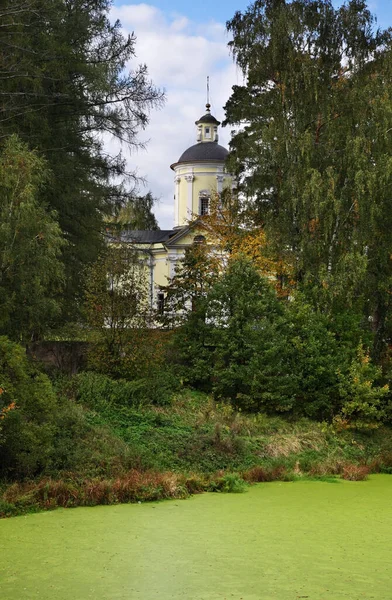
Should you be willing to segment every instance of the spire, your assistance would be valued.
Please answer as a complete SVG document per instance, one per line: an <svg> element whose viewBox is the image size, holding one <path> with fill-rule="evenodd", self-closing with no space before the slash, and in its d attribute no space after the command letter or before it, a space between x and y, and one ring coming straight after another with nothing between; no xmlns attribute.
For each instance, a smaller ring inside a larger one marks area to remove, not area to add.
<svg viewBox="0 0 392 600"><path fill-rule="evenodd" d="M210 101L209 76L207 76L207 94L206 113L197 121L195 123L197 126L197 142L218 142L218 127L221 123L211 114L210 109L211 108Z"/></svg>
<svg viewBox="0 0 392 600"><path fill-rule="evenodd" d="M207 113L210 113L210 109L211 107L209 99L209 76L207 76L207 98L206 109Z"/></svg>

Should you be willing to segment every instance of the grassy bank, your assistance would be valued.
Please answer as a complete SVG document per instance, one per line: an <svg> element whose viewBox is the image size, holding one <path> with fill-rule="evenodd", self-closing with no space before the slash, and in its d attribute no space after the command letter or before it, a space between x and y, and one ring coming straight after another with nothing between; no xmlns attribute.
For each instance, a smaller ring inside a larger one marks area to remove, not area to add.
<svg viewBox="0 0 392 600"><path fill-rule="evenodd" d="M59 423L52 458L40 474L15 481L4 482L1 489L0 516L6 516L61 506L67 507L178 498L205 491L239 492L243 490L247 483L278 480L288 481L300 478L318 478L341 477L348 479L363 479L371 472L392 472L392 431L386 427L363 433L351 431L338 431L330 425L303 419L294 421L262 414L248 415L235 411L227 404L218 404L206 395L186 390L178 394L167 405L159 406L143 403L130 407L120 402L115 393L99 393L98 388L86 388L86 380L80 385L61 384Z"/></svg>

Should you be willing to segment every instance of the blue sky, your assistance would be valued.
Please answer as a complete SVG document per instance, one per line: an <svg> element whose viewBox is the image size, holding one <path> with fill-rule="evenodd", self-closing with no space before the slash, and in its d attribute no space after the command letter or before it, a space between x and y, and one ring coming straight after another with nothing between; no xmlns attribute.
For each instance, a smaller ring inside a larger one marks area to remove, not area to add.
<svg viewBox="0 0 392 600"><path fill-rule="evenodd" d="M206 14L210 18L220 21L225 22L231 18L237 10L244 11L250 3L246 0L212 0L209 2L199 2L192 0L156 0L150 4L167 13L175 13L185 15L189 18L195 21L204 21ZM377 14L379 27L389 27L392 23L392 0L370 0L368 4L372 12ZM116 0L114 4L119 5L124 2ZM337 0L333 4L338 5L342 3Z"/></svg>
<svg viewBox="0 0 392 600"><path fill-rule="evenodd" d="M149 189L158 200L155 212L162 229L172 228L174 215L173 196L174 192L173 173L168 166L176 161L185 149L196 142L194 121L204 113L206 77L210 76L212 113L221 121L224 117L223 107L230 95L232 86L243 82L242 75L234 65L227 48L229 38L224 25L237 10L244 11L250 3L246 0L154 0L139 3L128 0L114 0L111 17L120 19L125 33L134 32L137 38L135 60L129 65L130 69L140 63L147 64L150 76L155 85L166 92L166 102L162 110L151 112L149 126L140 134L139 140L146 143L146 150L130 154L125 146L121 148L127 158L129 168L146 181L144 185L140 184L140 193L146 193ZM392 25L392 0L369 0L368 5L371 11L377 15L378 26L385 28ZM227 147L230 137L230 131L221 128L220 143ZM108 151L117 152L119 148L118 143L113 140L107 140ZM341 4L341 0L335 0L336 7Z"/></svg>
<svg viewBox="0 0 392 600"><path fill-rule="evenodd" d="M185 15L190 19L195 21L202 22L208 19L214 19L218 21L225 22L233 16L236 10L245 10L249 3L243 0L212 0L208 2L202 0L201 2L189 0L154 0L151 4L168 14L172 13L177 14ZM119 5L123 3L119 0L116 0L114 4Z"/></svg>

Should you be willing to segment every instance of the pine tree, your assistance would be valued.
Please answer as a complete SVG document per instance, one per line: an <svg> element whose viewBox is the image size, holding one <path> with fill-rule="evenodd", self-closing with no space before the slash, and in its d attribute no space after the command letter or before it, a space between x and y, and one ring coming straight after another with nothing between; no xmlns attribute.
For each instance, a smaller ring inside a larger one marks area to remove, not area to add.
<svg viewBox="0 0 392 600"><path fill-rule="evenodd" d="M75 308L75 300L83 294L84 266L95 260L102 245L102 220L105 213L112 212L114 203L124 201L124 179L135 176L127 173L124 159L121 155L110 157L105 151L105 139L113 136L127 145L131 149L138 145L137 132L147 124L149 111L162 103L162 94L150 83L145 64L129 72L128 61L134 58L136 38L132 35L124 38L119 22L112 24L109 19L110 0L20 0L16 2L5 0L0 9L2 24L0 31L0 50L2 58L0 68L1 87L0 96L0 139L16 132L33 149L38 150L47 160L53 176L45 192L45 200L51 208L57 211L60 225L69 242L64 249L63 258L65 263L67 285L64 297L71 314Z"/></svg>

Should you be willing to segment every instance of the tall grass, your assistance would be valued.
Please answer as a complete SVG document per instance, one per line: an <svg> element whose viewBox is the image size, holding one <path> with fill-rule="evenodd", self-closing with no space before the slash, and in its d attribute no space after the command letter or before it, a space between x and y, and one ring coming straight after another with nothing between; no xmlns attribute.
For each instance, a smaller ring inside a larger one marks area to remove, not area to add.
<svg viewBox="0 0 392 600"><path fill-rule="evenodd" d="M369 472L392 473L392 430L385 428L364 436L350 431L336 432L332 426L302 419L294 422L263 414L249 415L235 411L230 405L218 404L203 394L186 391L173 398L170 406L145 405L141 407L121 405L115 402L95 402L94 409L86 407L81 398L63 398L57 412L55 444L47 466L32 481L6 482L0 490L0 517L34 510L126 502L140 502L183 497L206 491L228 492L245 491L246 484L275 481L291 481L303 478L312 478L325 481L338 477L353 480L365 479Z"/></svg>

